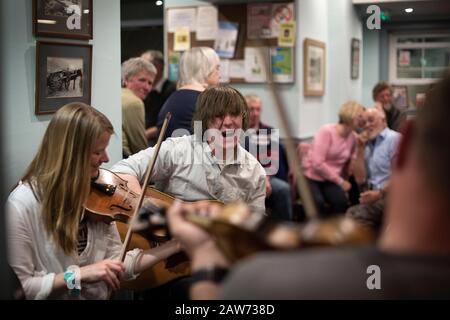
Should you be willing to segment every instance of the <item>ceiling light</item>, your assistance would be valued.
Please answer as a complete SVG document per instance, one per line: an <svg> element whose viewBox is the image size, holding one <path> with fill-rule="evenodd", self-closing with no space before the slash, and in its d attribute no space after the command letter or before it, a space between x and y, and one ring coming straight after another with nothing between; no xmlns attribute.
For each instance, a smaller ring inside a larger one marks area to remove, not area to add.
<svg viewBox="0 0 450 320"><path fill-rule="evenodd" d="M406 8L405 11L407 13L412 13L414 11L413 8Z"/></svg>
<svg viewBox="0 0 450 320"><path fill-rule="evenodd" d="M159 6L161 6L163 3L163 1L159 0L157 2L156 0L156 5Z"/></svg>

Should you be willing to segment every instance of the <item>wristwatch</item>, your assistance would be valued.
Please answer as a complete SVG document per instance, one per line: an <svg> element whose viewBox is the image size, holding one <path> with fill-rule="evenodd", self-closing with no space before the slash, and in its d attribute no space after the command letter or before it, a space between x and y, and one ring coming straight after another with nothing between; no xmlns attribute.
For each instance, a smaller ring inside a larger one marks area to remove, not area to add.
<svg viewBox="0 0 450 320"><path fill-rule="evenodd" d="M196 271L191 274L191 283L194 283L202 281L210 281L215 283L219 283L224 279L227 274L229 270L226 268L218 266L209 266L204 268L203 268Z"/></svg>

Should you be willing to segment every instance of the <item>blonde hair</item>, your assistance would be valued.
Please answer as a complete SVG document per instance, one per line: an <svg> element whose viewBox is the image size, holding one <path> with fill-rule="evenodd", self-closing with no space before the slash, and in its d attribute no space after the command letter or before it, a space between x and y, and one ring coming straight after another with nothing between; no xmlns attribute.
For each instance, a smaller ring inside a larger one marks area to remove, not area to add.
<svg viewBox="0 0 450 320"><path fill-rule="evenodd" d="M180 61L180 71L178 85L179 88L186 85L197 84L208 88L207 79L216 66L220 64L220 59L217 54L212 48L206 47L194 47L182 54Z"/></svg>
<svg viewBox="0 0 450 320"><path fill-rule="evenodd" d="M56 244L68 255L76 250L79 224L90 189L90 157L96 142L104 132L112 134L114 131L112 125L106 116L92 107L82 103L72 103L64 106L56 112L48 126L36 155L27 169L21 180L29 184L41 205L41 212L44 226L49 235L53 238Z"/></svg>
<svg viewBox="0 0 450 320"><path fill-rule="evenodd" d="M345 103L344 103L341 107L338 114L339 118L339 123L347 125L350 125L357 116L359 112L363 110L363 106L362 105L355 101L349 101Z"/></svg>

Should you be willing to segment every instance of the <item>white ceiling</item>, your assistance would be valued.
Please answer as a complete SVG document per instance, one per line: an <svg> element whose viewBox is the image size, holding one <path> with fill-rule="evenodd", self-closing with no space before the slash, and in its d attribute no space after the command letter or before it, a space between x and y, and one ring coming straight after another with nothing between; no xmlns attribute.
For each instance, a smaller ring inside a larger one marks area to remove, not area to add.
<svg viewBox="0 0 450 320"><path fill-rule="evenodd" d="M391 22L404 21L414 22L419 21L450 21L450 0L372 0L353 0L353 3L357 9L361 16L367 16L366 9L368 5L375 4L380 6L381 10L385 11L389 14ZM414 8L413 12L408 14L403 10L406 8Z"/></svg>

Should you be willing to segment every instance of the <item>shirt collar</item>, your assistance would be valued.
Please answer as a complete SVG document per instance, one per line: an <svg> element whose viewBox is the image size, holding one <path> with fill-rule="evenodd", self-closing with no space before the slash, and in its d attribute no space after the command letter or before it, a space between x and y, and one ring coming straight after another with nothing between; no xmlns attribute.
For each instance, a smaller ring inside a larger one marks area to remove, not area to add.
<svg viewBox="0 0 450 320"><path fill-rule="evenodd" d="M388 134L389 128L387 127L383 129L379 134L377 138L379 137L384 140L385 138Z"/></svg>

